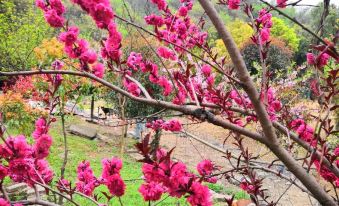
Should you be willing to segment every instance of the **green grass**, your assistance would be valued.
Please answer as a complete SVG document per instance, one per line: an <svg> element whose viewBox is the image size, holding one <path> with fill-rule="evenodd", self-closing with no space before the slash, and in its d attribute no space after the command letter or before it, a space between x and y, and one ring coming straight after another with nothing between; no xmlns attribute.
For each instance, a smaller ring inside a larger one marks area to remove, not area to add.
<svg viewBox="0 0 339 206"><path fill-rule="evenodd" d="M70 180L73 186L76 179L76 168L79 163L84 160L89 160L95 175L99 178L102 169L101 162L102 158L110 158L114 156L119 156L119 150L116 146L102 143L97 141L89 140L72 135L67 134L67 138L69 150L68 162L66 168L65 175L66 179ZM54 180L54 186L60 175L60 169L62 165L64 152L64 146L62 132L61 122L59 119L55 124L54 122L49 133L53 138L53 142L48 160L55 173ZM121 198L124 206L133 206L137 205L143 206L143 205L147 206L149 202L144 202L141 195L138 191L139 186L143 183L139 180L133 181L125 181L126 187L125 195ZM142 175L141 170L141 163L137 162L127 155L123 155L123 168L121 171L122 178L125 180L129 180L140 179ZM185 199L167 198L159 204L160 206L181 205L187 205ZM99 202L105 203L106 199L102 194L103 191L108 192L107 188L105 186L96 187L95 193L100 197ZM95 204L79 196L74 196L75 202L82 206L91 206ZM109 203L110 206L120 205L117 198L113 198ZM79 121L78 119L72 117L66 121L73 123ZM14 129L9 131L13 135L18 134ZM69 202L64 205L74 205ZM163 195L162 198L168 197L167 195ZM126 146L131 148L132 144ZM28 142L32 142L31 138Z"/></svg>

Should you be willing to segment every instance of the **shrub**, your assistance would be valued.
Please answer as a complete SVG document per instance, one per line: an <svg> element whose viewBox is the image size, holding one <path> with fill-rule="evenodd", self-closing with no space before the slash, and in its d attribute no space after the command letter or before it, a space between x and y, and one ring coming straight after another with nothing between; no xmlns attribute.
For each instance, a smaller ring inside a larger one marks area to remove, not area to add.
<svg viewBox="0 0 339 206"><path fill-rule="evenodd" d="M269 66L271 72L275 74L278 72L282 73L286 72L286 69L287 65L290 65L292 56L292 51L285 47L284 46L284 42L278 39L274 38L272 38L271 45L269 49L268 54L267 62ZM258 72L256 68L255 67L254 63L259 63L260 61L259 51L257 46L251 41L246 42L241 50L242 54L244 57L246 65L251 74L257 74Z"/></svg>
<svg viewBox="0 0 339 206"><path fill-rule="evenodd" d="M44 111L39 109L35 109L30 106L23 98L19 93L8 92L0 96L0 113L2 114L3 122L10 127L18 129L19 132L28 135L33 131L33 127L34 121L38 118L42 116L46 116L48 114Z"/></svg>

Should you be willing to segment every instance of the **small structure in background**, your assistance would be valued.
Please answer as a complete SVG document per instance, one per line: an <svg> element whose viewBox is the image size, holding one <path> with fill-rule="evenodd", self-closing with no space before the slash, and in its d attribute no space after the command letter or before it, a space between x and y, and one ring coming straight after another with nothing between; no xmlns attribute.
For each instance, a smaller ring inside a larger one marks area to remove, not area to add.
<svg viewBox="0 0 339 206"><path fill-rule="evenodd" d="M136 122L135 126L136 124L134 131L129 131L128 134L132 136L134 139L141 140L143 135L144 135L147 129L146 126L146 121L142 118L138 118L134 120L136 121Z"/></svg>

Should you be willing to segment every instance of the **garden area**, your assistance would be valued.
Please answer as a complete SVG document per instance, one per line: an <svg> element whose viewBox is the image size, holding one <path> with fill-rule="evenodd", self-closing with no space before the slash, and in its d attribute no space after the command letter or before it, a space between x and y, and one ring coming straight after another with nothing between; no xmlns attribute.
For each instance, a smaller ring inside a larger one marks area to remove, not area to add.
<svg viewBox="0 0 339 206"><path fill-rule="evenodd" d="M339 2L331 0L6 0L0 1L0 206L40 205L45 206L236 206L339 206Z"/></svg>

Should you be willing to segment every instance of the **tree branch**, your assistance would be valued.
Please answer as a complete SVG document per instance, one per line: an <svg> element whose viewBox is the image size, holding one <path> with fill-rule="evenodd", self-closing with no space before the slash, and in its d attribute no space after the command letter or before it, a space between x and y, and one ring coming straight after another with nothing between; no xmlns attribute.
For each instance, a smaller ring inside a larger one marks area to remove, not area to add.
<svg viewBox="0 0 339 206"><path fill-rule="evenodd" d="M266 145L287 167L304 185L317 199L323 205L335 206L336 204L329 194L326 193L313 176L310 176L284 148L280 145L269 117L257 91L246 67L244 60L231 35L227 30L223 22L212 4L209 0L198 0L209 17L222 39L229 53L243 87L250 99L252 103L258 119L262 127L265 138Z"/></svg>
<svg viewBox="0 0 339 206"><path fill-rule="evenodd" d="M224 128L225 129L231 130L238 133L251 138L260 142L264 143L265 140L263 136L257 133L228 122L224 120L217 117L211 113L203 110L203 109L196 106L182 105L177 105L169 102L152 99L148 99L140 97L135 96L120 88L110 83L103 79L99 78L92 74L85 72L74 71L66 70L37 70L35 71L28 71L6 72L0 72L0 76L18 76L22 75L26 76L44 74L63 74L77 76L86 77L98 82L114 91L123 95L135 101L144 103L155 107L159 107L181 112L186 115L190 115L200 119L209 121L211 123Z"/></svg>

